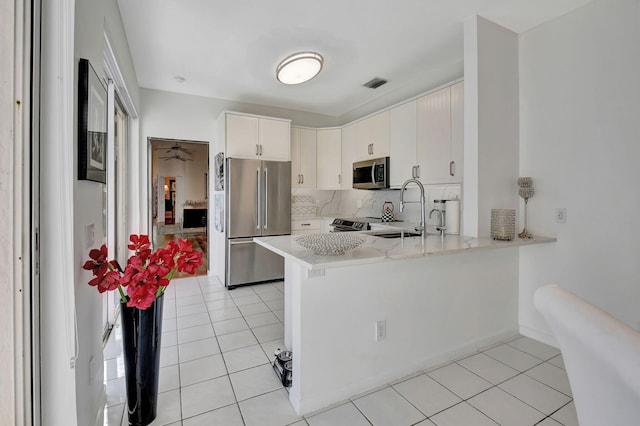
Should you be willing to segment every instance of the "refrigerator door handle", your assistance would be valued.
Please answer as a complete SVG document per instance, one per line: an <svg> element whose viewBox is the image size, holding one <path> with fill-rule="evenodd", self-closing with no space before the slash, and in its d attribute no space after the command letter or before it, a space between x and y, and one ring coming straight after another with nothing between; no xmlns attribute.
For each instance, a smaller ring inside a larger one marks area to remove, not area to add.
<svg viewBox="0 0 640 426"><path fill-rule="evenodd" d="M264 227L265 231L268 227L268 202L269 198L268 189L268 168L265 167L264 172L265 185L264 200Z"/></svg>
<svg viewBox="0 0 640 426"><path fill-rule="evenodd" d="M260 189L260 169L257 169L256 176L257 183L256 190L256 225L257 223L256 229L260 229L261 225L260 214L260 207L261 203L260 194L261 190Z"/></svg>
<svg viewBox="0 0 640 426"><path fill-rule="evenodd" d="M256 243L252 240L254 239L248 239L250 240L246 240L236 241L230 240L230 245L236 245L247 244L251 244Z"/></svg>

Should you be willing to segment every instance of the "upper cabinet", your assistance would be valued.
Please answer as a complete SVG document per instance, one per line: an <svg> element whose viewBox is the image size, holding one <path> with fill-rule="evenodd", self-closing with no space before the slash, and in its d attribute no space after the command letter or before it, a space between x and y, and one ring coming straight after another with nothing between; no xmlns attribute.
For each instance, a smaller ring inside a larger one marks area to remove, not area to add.
<svg viewBox="0 0 640 426"><path fill-rule="evenodd" d="M317 136L316 161L317 168L316 175L316 187L319 189L341 189L342 181L342 165L341 161L342 155L341 151L342 147L341 129L336 128L330 129L317 129Z"/></svg>
<svg viewBox="0 0 640 426"><path fill-rule="evenodd" d="M316 188L316 138L317 133L316 129L304 128L292 126L291 131L291 151L292 173L292 187L297 188Z"/></svg>
<svg viewBox="0 0 640 426"><path fill-rule="evenodd" d="M417 150L416 143L417 102L415 100L398 106L390 110L390 185L393 187L399 187L408 179L415 177L416 173Z"/></svg>
<svg viewBox="0 0 640 426"><path fill-rule="evenodd" d="M457 182L461 183L463 179L464 139L464 81L451 86L451 174L452 182Z"/></svg>
<svg viewBox="0 0 640 426"><path fill-rule="evenodd" d="M356 135L355 136L355 145L353 149L354 156L353 161L359 161L369 159L389 156L390 143L389 138L390 116L389 111L384 111L360 121L354 123Z"/></svg>
<svg viewBox="0 0 640 426"><path fill-rule="evenodd" d="M356 157L357 139L357 122L346 126L342 128L341 160L341 189L352 189L353 171L353 162Z"/></svg>
<svg viewBox="0 0 640 426"><path fill-rule="evenodd" d="M348 125L342 128L342 162L341 189L352 189L353 164L354 162L390 156L390 114L388 110Z"/></svg>
<svg viewBox="0 0 640 426"><path fill-rule="evenodd" d="M412 175L425 184L453 183L462 182L463 158L463 83L459 83L427 95L417 100L416 151L417 161Z"/></svg>
<svg viewBox="0 0 640 426"><path fill-rule="evenodd" d="M290 121L281 119L247 115L225 112L221 118L224 122L224 135L226 156L234 158L246 158L282 161L290 161Z"/></svg>

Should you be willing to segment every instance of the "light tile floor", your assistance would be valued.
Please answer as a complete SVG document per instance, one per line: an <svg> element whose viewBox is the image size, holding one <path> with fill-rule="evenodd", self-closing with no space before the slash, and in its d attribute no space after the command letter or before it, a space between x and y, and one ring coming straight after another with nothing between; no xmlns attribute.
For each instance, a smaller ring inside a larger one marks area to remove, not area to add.
<svg viewBox="0 0 640 426"><path fill-rule="evenodd" d="M227 291L215 278L203 276L175 280L165 294L158 415L152 425L191 426L200 425L295 426L422 425L437 426L530 425L578 425L570 388L560 353L556 349L522 336L515 336L511 339L437 368L422 372L335 405L326 410L303 417L297 416L289 403L287 391L281 386L270 365L275 349L283 346L283 283L261 284ZM124 408L125 400L120 328L116 326L105 348L105 380L107 395L104 426L119 426L127 424Z"/></svg>

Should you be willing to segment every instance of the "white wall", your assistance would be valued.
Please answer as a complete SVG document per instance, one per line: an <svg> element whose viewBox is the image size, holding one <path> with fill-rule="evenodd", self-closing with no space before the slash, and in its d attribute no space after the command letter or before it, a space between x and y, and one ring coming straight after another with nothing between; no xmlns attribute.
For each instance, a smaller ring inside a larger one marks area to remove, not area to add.
<svg viewBox="0 0 640 426"><path fill-rule="evenodd" d="M14 210L13 184L14 168L14 122L8 117L13 117L15 96L13 88L14 66L14 54L6 54L0 64L0 114L3 118L0 122L0 187L0 198L6 202L0 203L0 270L4 271L0 279L0 288L5 289L6 296L0 302L0 375L3 379L0 385L0 391L3 396L0 400L0 417L9 424L14 424L16 420L15 377L17 373L14 361L14 293L19 285L14 285L16 277L13 268L15 252L15 238L12 231L19 219ZM0 51L5 52L14 52L15 2L3 0L0 3L0 8L3 12L0 16Z"/></svg>
<svg viewBox="0 0 640 426"><path fill-rule="evenodd" d="M520 173L533 177L536 193L529 203L529 229L535 234L558 236L558 243L527 248L520 253L520 321L522 332L552 342L549 328L533 307L532 298L535 290L545 284L554 283L573 291L635 328L640 326L640 241L638 234L640 168L637 163L640 157L640 2L636 0L599 0L520 36ZM567 207L567 221L564 225L553 222L555 207Z"/></svg>
<svg viewBox="0 0 640 426"><path fill-rule="evenodd" d="M518 202L517 186L518 170L518 35L479 16L465 21L465 73L464 114L465 118L464 149L463 221L462 230L468 236L489 236L491 208L517 208Z"/></svg>
<svg viewBox="0 0 640 426"><path fill-rule="evenodd" d="M43 2L42 53L42 82L41 155L43 159L41 170L41 277L40 281L41 301L41 327L42 417L47 424L90 425L101 423L105 399L103 381L102 316L103 296L87 284L91 274L81 268L88 255L88 245L84 237L85 226L93 223L95 227L95 240L92 246L98 246L106 240L105 217L104 184L77 180L77 81L78 59L88 58L99 76L103 76L103 53L105 32L109 34L113 49L134 103L138 101L137 83L118 9L115 0L86 0L81 2L63 1ZM93 358L95 379L90 379L90 362ZM69 63L65 62L67 53L72 53ZM60 111L69 103L70 111Z"/></svg>
<svg viewBox="0 0 640 426"><path fill-rule="evenodd" d="M289 259L285 259L286 295L285 342L290 344L297 360L293 367L294 382L290 391L290 400L299 414L306 414L396 379L453 359L513 335L517 329L517 304L518 248L494 250L481 250L447 256L434 256L328 269L309 278L304 268ZM386 340L375 342L375 323L381 320L386 321Z"/></svg>

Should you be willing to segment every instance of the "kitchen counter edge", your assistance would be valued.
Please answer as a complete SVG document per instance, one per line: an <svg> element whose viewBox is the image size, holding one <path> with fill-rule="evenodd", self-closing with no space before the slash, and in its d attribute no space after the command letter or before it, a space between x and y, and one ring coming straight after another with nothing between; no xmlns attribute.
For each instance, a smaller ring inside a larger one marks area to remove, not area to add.
<svg viewBox="0 0 640 426"><path fill-rule="evenodd" d="M310 270L315 270L367 264L383 261L389 261L434 256L451 255L473 251L506 248L556 242L557 238L553 237L537 236L530 239L523 239L517 238L510 241L502 241L494 240L488 237L471 237L455 235L450 235L442 239L436 235L429 235L423 245L421 238L387 239L364 234L366 238L365 243L356 249L349 250L342 255L334 256L315 255L311 250L306 249L295 242L296 237L291 235L253 238L256 243Z"/></svg>

